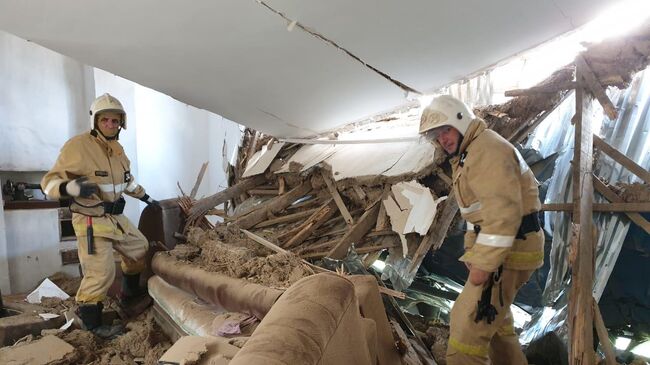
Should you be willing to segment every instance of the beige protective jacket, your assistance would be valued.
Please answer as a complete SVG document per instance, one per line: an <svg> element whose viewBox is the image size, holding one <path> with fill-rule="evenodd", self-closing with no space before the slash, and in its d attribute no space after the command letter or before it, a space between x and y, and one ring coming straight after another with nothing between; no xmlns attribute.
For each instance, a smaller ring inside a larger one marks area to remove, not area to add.
<svg viewBox="0 0 650 365"><path fill-rule="evenodd" d="M80 177L87 176L89 182L97 183L100 192L90 198L73 198L70 208L73 213L72 221L77 236L86 236L86 216L93 216L93 223L94 235L116 240L124 240L127 232L135 229L124 215L105 215L102 202L115 202L125 193L135 198L142 198L145 194L145 190L137 184L130 172L130 162L126 155L122 146L117 140L107 140L99 133L92 131L72 137L62 148L60 154L54 166L43 178L40 183L49 199L61 199L60 189L61 185Z"/></svg>
<svg viewBox="0 0 650 365"><path fill-rule="evenodd" d="M465 238L465 253L460 260L471 264L482 270L494 272L502 263L506 269L531 270L540 267L543 263L543 231L526 234L526 239L515 239L523 216L540 210L541 206L538 195L538 184L532 172L515 147L494 131L487 129L486 123L480 119L475 119L470 124L459 149L459 154L451 160L453 175L453 185L462 216L467 222L468 229ZM474 230L475 226L481 227L478 236Z"/></svg>

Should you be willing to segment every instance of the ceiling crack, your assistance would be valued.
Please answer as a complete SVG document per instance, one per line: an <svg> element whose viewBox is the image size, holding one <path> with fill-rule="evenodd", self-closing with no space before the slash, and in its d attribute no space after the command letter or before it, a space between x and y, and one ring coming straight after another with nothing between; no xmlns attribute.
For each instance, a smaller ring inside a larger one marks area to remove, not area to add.
<svg viewBox="0 0 650 365"><path fill-rule="evenodd" d="M258 3L277 15L281 17L288 22L289 27L292 29L296 27L325 42L333 46L346 54L363 65L381 76L407 93L421 94L423 93L393 78L384 72L380 71L375 67L362 60L359 56L357 56L350 51L316 31L306 26L295 20L292 20L283 13L273 8L263 1L261 0L254 0Z"/></svg>

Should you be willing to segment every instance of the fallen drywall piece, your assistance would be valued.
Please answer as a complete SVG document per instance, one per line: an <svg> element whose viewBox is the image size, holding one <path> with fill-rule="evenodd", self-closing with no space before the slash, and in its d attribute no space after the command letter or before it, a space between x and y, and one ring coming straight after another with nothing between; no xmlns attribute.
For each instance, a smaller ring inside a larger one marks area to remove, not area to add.
<svg viewBox="0 0 650 365"><path fill-rule="evenodd" d="M186 365L192 364L201 365L227 365L239 350L239 348L228 343L228 340L221 339L213 337L187 336L183 336L159 359L159 363Z"/></svg>
<svg viewBox="0 0 650 365"><path fill-rule="evenodd" d="M276 172L277 173L298 172L303 172L325 160L337 151L337 145L305 145L298 150L281 169ZM299 166L299 171L294 170Z"/></svg>
<svg viewBox="0 0 650 365"><path fill-rule="evenodd" d="M393 185L391 189L392 194L382 201L390 219L392 228L399 235L402 245L404 258L408 253L408 248L405 235L409 233L417 233L422 236L427 233L435 217L438 203L444 200L445 197L435 200L429 189L415 181L403 182Z"/></svg>
<svg viewBox="0 0 650 365"><path fill-rule="evenodd" d="M45 365L53 362L62 360L68 355L74 353L74 347L57 337L52 335L48 335L38 340L25 345L14 347L5 347L0 349L0 363L8 365L21 365L25 364L36 365Z"/></svg>
<svg viewBox="0 0 650 365"><path fill-rule="evenodd" d="M275 142L277 143L272 143L270 147L267 145L263 146L261 150L255 153L248 162L245 170L242 176L244 178L264 173L270 165L285 144L284 142Z"/></svg>
<svg viewBox="0 0 650 365"><path fill-rule="evenodd" d="M41 303L41 298L46 297L55 297L64 300L68 299L69 295L62 290L55 284L47 278L45 278L38 287L27 296L26 299L27 302L33 304L37 303Z"/></svg>

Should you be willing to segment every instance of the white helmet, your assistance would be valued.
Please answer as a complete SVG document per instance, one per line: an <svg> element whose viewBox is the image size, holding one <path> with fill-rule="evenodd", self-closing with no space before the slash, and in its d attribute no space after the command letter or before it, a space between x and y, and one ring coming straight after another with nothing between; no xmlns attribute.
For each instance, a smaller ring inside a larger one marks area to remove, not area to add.
<svg viewBox="0 0 650 365"><path fill-rule="evenodd" d="M434 98L429 105L423 111L420 122L419 133L422 134L433 129L445 126L451 126L455 128L464 136L471 122L475 117L471 109L466 106L463 102L456 98L449 95L443 95Z"/></svg>
<svg viewBox="0 0 650 365"><path fill-rule="evenodd" d="M107 93L106 93L93 100L95 101L91 104L90 113L90 118L91 126L94 130L96 127L96 117L99 113L104 112L113 112L121 114L122 118L121 128L126 129L126 113L122 105L118 99Z"/></svg>

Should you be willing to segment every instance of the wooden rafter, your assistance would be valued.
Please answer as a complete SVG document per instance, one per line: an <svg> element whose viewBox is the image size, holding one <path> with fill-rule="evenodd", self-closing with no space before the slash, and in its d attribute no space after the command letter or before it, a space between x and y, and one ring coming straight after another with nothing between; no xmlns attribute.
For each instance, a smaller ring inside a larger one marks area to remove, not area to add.
<svg viewBox="0 0 650 365"><path fill-rule="evenodd" d="M625 201L615 192L608 187L599 179L594 175L593 178L593 184L596 190L608 200L614 203L625 203ZM650 235L650 223L641 215L637 213L625 212L625 213L630 220L642 228L646 232Z"/></svg>

